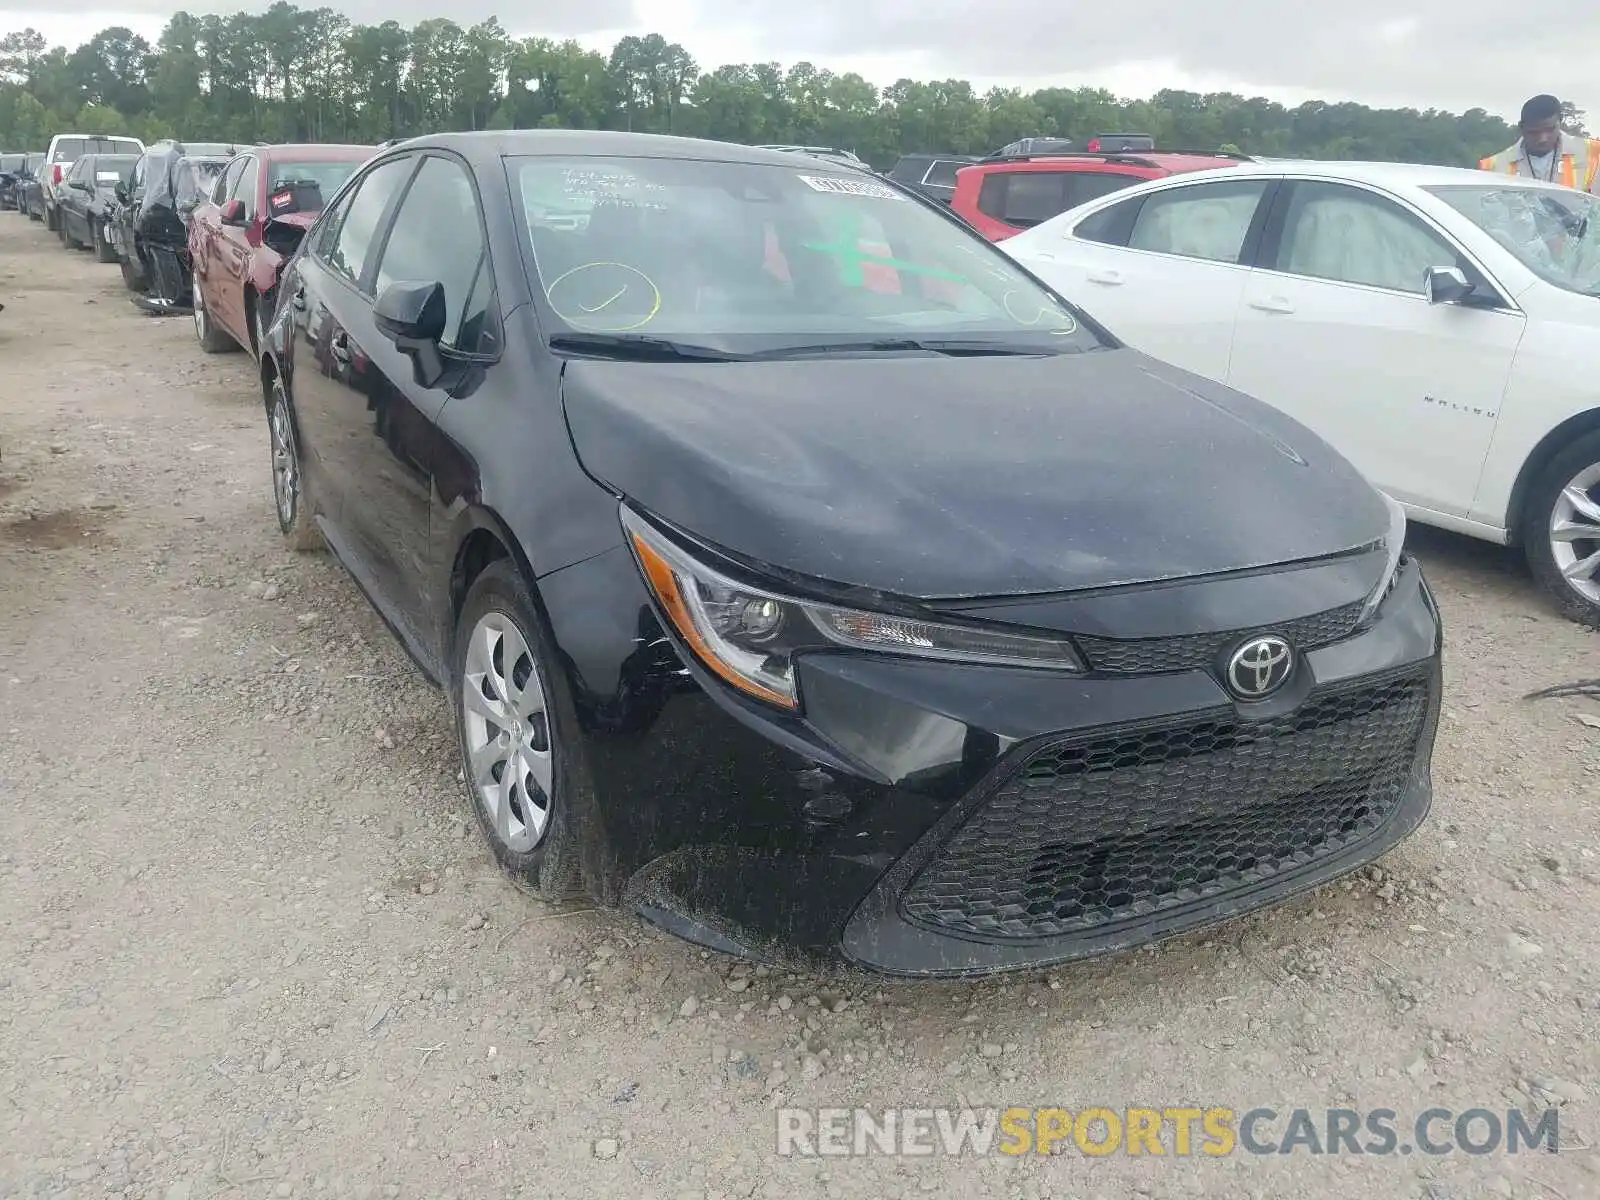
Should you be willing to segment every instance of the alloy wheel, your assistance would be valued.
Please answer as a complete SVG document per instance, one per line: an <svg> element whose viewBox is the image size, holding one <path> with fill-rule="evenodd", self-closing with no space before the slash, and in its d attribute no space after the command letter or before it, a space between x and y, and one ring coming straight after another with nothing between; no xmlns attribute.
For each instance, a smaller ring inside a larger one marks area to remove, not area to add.
<svg viewBox="0 0 1600 1200"><path fill-rule="evenodd" d="M498 839L512 853L527 854L542 841L551 821L553 764L547 693L527 641L514 622L501 612L488 612L477 623L470 634L462 680L463 727L469 782Z"/></svg>
<svg viewBox="0 0 1600 1200"><path fill-rule="evenodd" d="M281 527L287 531L293 526L299 502L299 469L297 447L291 418L285 397L281 393L276 396L270 418L270 426L274 493Z"/></svg>
<svg viewBox="0 0 1600 1200"><path fill-rule="evenodd" d="M1555 565L1573 591L1592 604L1600 605L1600 462L1586 468L1569 481L1556 498L1549 524L1550 547Z"/></svg>

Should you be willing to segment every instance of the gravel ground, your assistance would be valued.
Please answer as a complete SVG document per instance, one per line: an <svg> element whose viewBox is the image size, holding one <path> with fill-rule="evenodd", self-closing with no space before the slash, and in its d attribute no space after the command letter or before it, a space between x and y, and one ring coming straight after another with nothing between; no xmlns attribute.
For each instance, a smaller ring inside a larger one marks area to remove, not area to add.
<svg viewBox="0 0 1600 1200"><path fill-rule="evenodd" d="M1143 952L994 983L919 985L753 969L679 943L620 913L542 910L499 877L464 808L447 712L332 560L282 551L271 512L264 418L244 355L203 356L187 321L145 318L129 305L116 270L60 248L38 223L0 213L0 923L0 1195L193 1199L278 1196L739 1198L944 1196L1581 1197L1600 1192L1600 757L1600 700L1523 700L1529 690L1600 674L1600 640L1553 615L1505 551L1419 530L1412 535L1445 611L1447 692L1431 820L1377 868L1269 913ZM955 1105L1385 1107L1398 1111L1561 1106L1561 1154L1104 1156L780 1158L773 1151L777 1105Z"/></svg>

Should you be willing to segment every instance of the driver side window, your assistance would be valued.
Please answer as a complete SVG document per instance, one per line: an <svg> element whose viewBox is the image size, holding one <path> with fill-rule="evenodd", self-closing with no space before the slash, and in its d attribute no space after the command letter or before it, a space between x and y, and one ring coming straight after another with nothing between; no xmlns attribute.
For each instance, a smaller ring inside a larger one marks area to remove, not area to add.
<svg viewBox="0 0 1600 1200"><path fill-rule="evenodd" d="M259 161L253 157L246 156L239 164L239 173L228 195L228 199L240 199L244 204L244 216L247 221L254 220L257 214L257 186L259 174Z"/></svg>
<svg viewBox="0 0 1600 1200"><path fill-rule="evenodd" d="M1304 182L1295 184L1274 266L1278 271L1420 295L1424 293L1424 275L1428 267L1465 266L1454 248L1420 219L1379 195L1343 185Z"/></svg>
<svg viewBox="0 0 1600 1200"><path fill-rule="evenodd" d="M224 206L233 193L234 188L243 169L243 160L232 162L216 183L213 193L213 200L219 207Z"/></svg>

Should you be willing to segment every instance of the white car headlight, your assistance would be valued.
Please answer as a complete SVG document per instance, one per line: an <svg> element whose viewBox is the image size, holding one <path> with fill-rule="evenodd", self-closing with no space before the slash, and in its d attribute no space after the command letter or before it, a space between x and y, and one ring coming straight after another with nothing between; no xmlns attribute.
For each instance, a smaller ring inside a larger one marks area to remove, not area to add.
<svg viewBox="0 0 1600 1200"><path fill-rule="evenodd" d="M620 512L625 531L647 585L675 630L704 666L741 692L787 710L800 708L793 664L795 654L807 650L842 648L929 659L1071 671L1084 669L1066 639L978 625L967 625L851 609L799 600L737 581L697 559L624 506Z"/></svg>

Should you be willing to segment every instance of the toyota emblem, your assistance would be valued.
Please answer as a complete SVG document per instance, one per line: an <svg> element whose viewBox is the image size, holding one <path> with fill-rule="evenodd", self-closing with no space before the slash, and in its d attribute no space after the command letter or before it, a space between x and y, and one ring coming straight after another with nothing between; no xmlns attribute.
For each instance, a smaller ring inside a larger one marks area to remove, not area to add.
<svg viewBox="0 0 1600 1200"><path fill-rule="evenodd" d="M1261 699L1277 691L1293 673L1294 651L1285 639L1276 635L1261 635L1245 641L1234 651L1227 664L1226 680L1230 689L1242 699L1253 700Z"/></svg>

